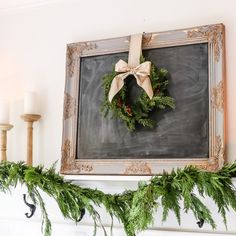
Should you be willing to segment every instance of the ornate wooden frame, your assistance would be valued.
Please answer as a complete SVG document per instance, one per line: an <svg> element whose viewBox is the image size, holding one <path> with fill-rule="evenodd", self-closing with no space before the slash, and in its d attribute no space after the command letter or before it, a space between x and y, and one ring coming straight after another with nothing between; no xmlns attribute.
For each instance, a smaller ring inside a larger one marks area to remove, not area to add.
<svg viewBox="0 0 236 236"><path fill-rule="evenodd" d="M123 160L79 160L75 158L76 152L76 141L78 102L79 80L80 58L85 56L100 55L111 53L128 51L130 36L99 41L87 42L69 44L67 47L67 56L66 79L64 102L64 109L63 130L62 147L61 174L90 174L133 175L153 175L162 172L163 169L168 170L174 167L180 167L191 164L212 171L216 170L222 166L225 160L225 91L224 87L225 83L225 55L224 42L225 32L223 24L215 24L178 30L156 33L145 34L143 42L143 49L147 49L172 46L202 43L208 43L209 69L209 158L205 159L201 159L191 158L182 160L172 159L147 159L143 160L137 159Z"/></svg>

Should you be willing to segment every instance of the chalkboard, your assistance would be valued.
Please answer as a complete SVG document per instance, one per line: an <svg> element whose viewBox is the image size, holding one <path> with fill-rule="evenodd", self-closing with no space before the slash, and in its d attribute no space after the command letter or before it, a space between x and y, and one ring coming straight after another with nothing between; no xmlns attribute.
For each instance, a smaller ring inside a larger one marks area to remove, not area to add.
<svg viewBox="0 0 236 236"><path fill-rule="evenodd" d="M153 112L151 116L158 123L154 129L140 127L134 132L129 132L122 121L116 119L104 118L100 110L104 94L101 85L103 75L110 72L116 62L120 59L127 61L128 53L119 53L86 57L82 57L80 61L79 105L77 137L77 159L144 159L189 158L190 156L196 158L207 158L209 155L209 107L208 62L208 43L200 43L196 44L143 50L144 57L154 63L158 68L165 68L169 71L167 76L169 81L168 89L169 93L175 100L176 108ZM134 78L129 78L129 92L135 96L142 90L136 84Z"/></svg>
<svg viewBox="0 0 236 236"><path fill-rule="evenodd" d="M66 73L64 94L61 169L61 174L78 175L150 175L161 174L164 170L168 172L175 168L181 168L187 165L192 165L210 171L215 171L221 168L227 158L225 154L225 79L225 28L223 24L214 24L167 31L146 33L142 35L142 45L143 55L157 66L168 70L167 79L169 80L168 91L171 97L175 99L176 108L152 112L151 116L157 123L154 129L138 127L135 132L129 132L123 122L116 119L104 118L100 110L104 97L102 86L102 79L103 75L112 71L115 64L121 59L127 61L132 38L132 34L121 37L91 41L71 43L67 45L66 60ZM138 87L134 78L130 75L125 81L127 87L129 102L133 102L143 89Z"/></svg>

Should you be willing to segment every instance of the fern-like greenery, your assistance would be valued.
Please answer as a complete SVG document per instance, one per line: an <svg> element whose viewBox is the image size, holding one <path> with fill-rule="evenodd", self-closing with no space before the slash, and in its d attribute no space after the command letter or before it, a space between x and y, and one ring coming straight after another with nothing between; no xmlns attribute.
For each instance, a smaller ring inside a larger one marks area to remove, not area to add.
<svg viewBox="0 0 236 236"><path fill-rule="evenodd" d="M178 223L181 224L181 211L188 212L192 211L197 220L201 219L208 223L215 229L216 225L210 211L203 201L204 197L209 197L215 202L226 226L226 212L230 209L236 210L236 190L232 182L232 177L236 175L236 163L227 165L217 172L212 172L204 171L192 166L185 167L184 169L178 169L168 174L164 172L162 175L153 177L149 182L140 183L138 189L134 191L126 191L121 194L106 194L97 189L83 188L70 182L64 180L62 176L55 172L55 168L46 169L41 166L31 167L23 163L5 162L0 162L0 191L4 192L8 192L18 184L23 184L27 187L29 195L34 203L39 206L42 212L42 229L45 236L51 236L51 224L41 192L45 192L56 201L64 217L72 220L77 223L81 216L83 209L92 217L95 226L94 235L96 235L96 230L97 226L101 226L104 231L104 236L108 235L102 224L102 221L97 210L97 206L104 207L110 215L112 220L115 216L122 223L126 232L127 236L135 236L137 232L147 229L152 223L154 219L154 214L159 206L163 208L162 221L166 220L170 211L175 213Z"/></svg>
<svg viewBox="0 0 236 236"><path fill-rule="evenodd" d="M127 88L127 83L124 85L117 95L113 99L111 103L108 99L108 96L111 84L113 79L118 73L113 70L112 72L103 76L102 81L103 81L102 85L104 92L104 99L101 108L101 110L105 117L111 112L111 118L118 118L124 122L129 131L134 131L139 123L141 126L153 128L155 124L154 120L150 119L150 113L154 110L161 110L169 107L173 109L175 106L173 98L168 95L167 90L168 81L166 77L168 71L164 68L159 69L152 63L150 74L150 79L152 86L154 94L153 98L151 100L144 90L140 87L140 94L136 101L129 101L129 92ZM141 63L145 61L145 60L142 56Z"/></svg>

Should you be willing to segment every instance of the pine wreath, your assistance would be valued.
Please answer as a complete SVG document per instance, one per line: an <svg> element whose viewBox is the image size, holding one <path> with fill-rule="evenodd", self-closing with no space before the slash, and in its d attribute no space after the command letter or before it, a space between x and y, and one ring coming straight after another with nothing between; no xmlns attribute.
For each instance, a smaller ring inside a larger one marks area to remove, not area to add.
<svg viewBox="0 0 236 236"><path fill-rule="evenodd" d="M138 125L153 128L155 125L155 121L150 118L150 114L155 110L161 110L169 107L170 108L175 109L174 99L168 95L167 87L168 83L166 76L168 72L165 68L157 68L152 62L151 67L150 76L149 76L152 86L154 94L151 100L145 92L141 87L139 95L135 101L129 101L128 97L129 97L128 91L126 83L114 98L111 103L108 99L108 95L111 85L113 78L119 73L114 70L110 73L103 76L102 81L102 86L104 90L104 99L101 108L101 110L106 118L110 112L112 114L111 118L118 118L123 121L126 125L129 131L135 131ZM140 63L146 62L143 56L140 60Z"/></svg>

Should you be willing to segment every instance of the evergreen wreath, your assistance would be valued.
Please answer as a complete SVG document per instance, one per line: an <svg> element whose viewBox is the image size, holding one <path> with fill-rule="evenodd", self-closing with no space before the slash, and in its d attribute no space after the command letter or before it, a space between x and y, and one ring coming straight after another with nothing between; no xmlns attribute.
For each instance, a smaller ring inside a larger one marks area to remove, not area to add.
<svg viewBox="0 0 236 236"><path fill-rule="evenodd" d="M0 162L0 191L5 193L10 191L19 184L25 185L28 190L29 196L33 202L41 208L42 214L42 228L45 236L51 236L51 224L41 192L44 192L56 201L64 217L72 220L76 223L80 220L85 208L87 214L91 216L94 222L94 236L96 235L97 226L101 226L104 232L104 236L108 235L100 217L98 210L98 206L103 206L110 215L112 220L111 227L112 231L113 219L115 216L123 225L127 236L135 236L137 232L147 229L154 221L154 214L158 208L162 206L163 210L162 215L162 221L166 220L170 211L174 212L179 224L181 223L181 206L185 213L192 212L197 220L204 221L210 224L214 230L216 225L209 208L204 203L204 198L208 197L213 200L226 226L226 214L231 207L236 213L236 189L232 182L232 177L236 177L236 163L226 165L217 172L209 172L190 166L180 169L174 170L169 174L165 172L162 175L153 177L149 182L141 182L135 191L128 190L120 194L107 194L97 189L83 188L70 182L64 180L55 170L54 165L49 169L45 169L41 166L32 167L23 163L5 162ZM195 195L198 191L199 195Z"/></svg>
<svg viewBox="0 0 236 236"><path fill-rule="evenodd" d="M103 81L102 86L104 90L104 99L101 108L101 110L106 118L110 111L112 114L111 118L118 118L123 121L126 125L129 131L134 131L137 127L137 125L153 128L156 122L150 118L150 114L155 110L164 109L169 107L173 109L175 108L174 99L168 95L167 87L168 83L166 76L168 72L166 69L162 68L159 69L152 63L149 77L151 82L154 94L152 99L150 99L144 90L140 88L141 91L139 97L134 101L129 101L129 97L126 83L118 93L113 99L111 103L108 99L108 96L111 85L113 79L118 73L114 70L110 73L103 76L102 81ZM144 57L141 57L140 62L141 63L145 62Z"/></svg>

